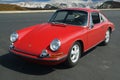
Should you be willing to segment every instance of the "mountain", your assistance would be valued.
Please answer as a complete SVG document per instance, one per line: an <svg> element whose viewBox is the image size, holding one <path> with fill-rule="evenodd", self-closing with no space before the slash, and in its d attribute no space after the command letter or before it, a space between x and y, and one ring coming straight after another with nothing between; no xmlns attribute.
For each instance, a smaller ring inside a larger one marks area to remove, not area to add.
<svg viewBox="0 0 120 80"><path fill-rule="evenodd" d="M105 2L97 8L105 8L103 9L108 8L120 8L120 2L112 1L107 1Z"/></svg>
<svg viewBox="0 0 120 80"><path fill-rule="evenodd" d="M16 5L6 4L0 4L0 11L12 11L23 10L27 10L27 9Z"/></svg>
<svg viewBox="0 0 120 80"><path fill-rule="evenodd" d="M49 0L0 0L0 4L1 2L5 2L9 3L10 1L10 3L15 2L23 2L27 1L31 1L35 2L33 1L38 2L42 2L51 1ZM106 0L93 0L91 1L95 2L98 1L96 2L101 1L108 1ZM89 1L87 0L79 0L82 1ZM114 1L112 0L107 0L110 1ZM118 1L120 0L115 0ZM68 0L68 1L69 1L70 0Z"/></svg>

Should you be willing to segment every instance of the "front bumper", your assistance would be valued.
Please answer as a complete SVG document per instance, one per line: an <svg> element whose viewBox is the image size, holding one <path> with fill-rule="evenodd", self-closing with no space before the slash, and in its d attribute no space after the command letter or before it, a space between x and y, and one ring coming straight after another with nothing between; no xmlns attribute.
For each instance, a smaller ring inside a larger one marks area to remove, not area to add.
<svg viewBox="0 0 120 80"><path fill-rule="evenodd" d="M9 52L16 55L29 60L35 62L39 62L37 63L44 64L55 65L60 63L64 61L65 61L65 60L67 57L67 55L63 53L54 54L49 56L50 57L45 57L41 58L38 56L33 55L22 52L12 49L9 49Z"/></svg>

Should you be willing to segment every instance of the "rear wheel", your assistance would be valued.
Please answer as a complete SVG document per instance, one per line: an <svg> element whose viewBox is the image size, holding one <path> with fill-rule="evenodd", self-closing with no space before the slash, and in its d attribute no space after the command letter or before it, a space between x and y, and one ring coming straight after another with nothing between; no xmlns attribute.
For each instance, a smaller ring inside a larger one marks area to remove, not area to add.
<svg viewBox="0 0 120 80"><path fill-rule="evenodd" d="M109 43L111 35L110 30L109 28L106 32L105 36L105 40L101 43L104 45L107 45Z"/></svg>
<svg viewBox="0 0 120 80"><path fill-rule="evenodd" d="M67 58L66 62L65 62L68 67L72 67L76 65L77 64L79 59L81 55L81 46L79 42L75 42L72 46L69 52L68 58Z"/></svg>

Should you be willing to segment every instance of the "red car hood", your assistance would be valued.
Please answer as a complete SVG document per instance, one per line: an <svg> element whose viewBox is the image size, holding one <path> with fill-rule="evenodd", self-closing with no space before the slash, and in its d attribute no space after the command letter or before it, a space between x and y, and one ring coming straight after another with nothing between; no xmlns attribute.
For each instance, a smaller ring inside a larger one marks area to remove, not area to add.
<svg viewBox="0 0 120 80"><path fill-rule="evenodd" d="M29 32L20 39L17 41L16 40L15 47L16 49L21 51L27 53L34 55L39 56L43 49L46 49L48 46L49 48L49 46L53 39L54 40L56 38L60 39L61 41L61 38L66 36L66 37L70 35L70 34L74 34L71 32L77 32L79 29L79 31L85 28L80 27L78 27L67 25L61 25L63 24L59 25L54 25L50 23L46 23L44 24L43 24L35 26L37 28L35 28Z"/></svg>

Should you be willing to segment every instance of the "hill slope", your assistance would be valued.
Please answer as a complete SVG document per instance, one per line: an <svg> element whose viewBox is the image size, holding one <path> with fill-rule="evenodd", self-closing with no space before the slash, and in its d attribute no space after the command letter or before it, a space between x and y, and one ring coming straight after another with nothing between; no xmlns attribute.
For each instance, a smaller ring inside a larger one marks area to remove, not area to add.
<svg viewBox="0 0 120 80"><path fill-rule="evenodd" d="M120 8L120 2L112 1L107 1L105 2L101 5L97 8Z"/></svg>
<svg viewBox="0 0 120 80"><path fill-rule="evenodd" d="M23 8L16 5L6 4L0 4L0 11L10 11L23 10L28 10L25 8Z"/></svg>

